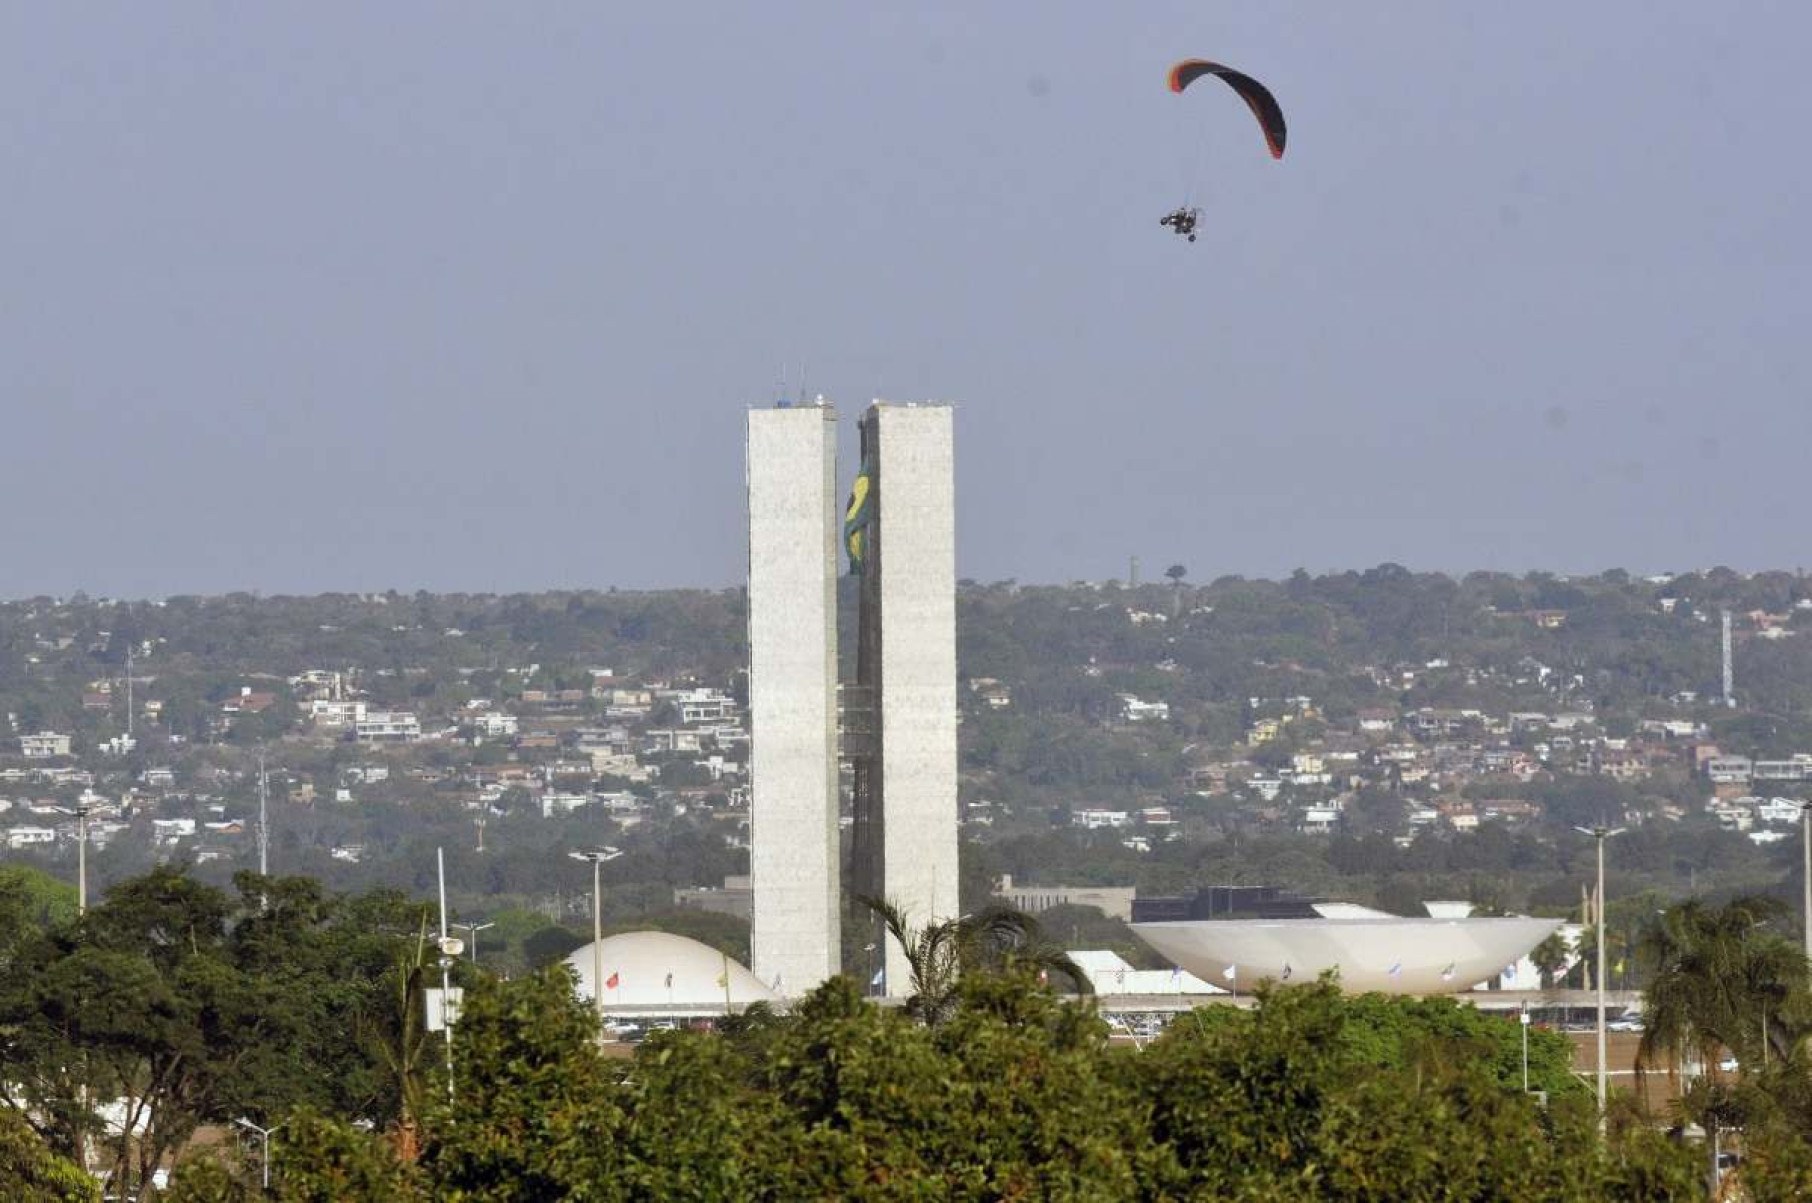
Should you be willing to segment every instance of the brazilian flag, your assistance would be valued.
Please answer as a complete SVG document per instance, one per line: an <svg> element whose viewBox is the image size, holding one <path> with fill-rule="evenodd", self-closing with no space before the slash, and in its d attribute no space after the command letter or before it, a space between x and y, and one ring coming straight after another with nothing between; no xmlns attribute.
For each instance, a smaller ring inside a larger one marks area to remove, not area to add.
<svg viewBox="0 0 1812 1203"><path fill-rule="evenodd" d="M852 486L843 529L845 543L852 575L861 575L867 551L868 531L874 513L874 466L871 459L865 459Z"/></svg>

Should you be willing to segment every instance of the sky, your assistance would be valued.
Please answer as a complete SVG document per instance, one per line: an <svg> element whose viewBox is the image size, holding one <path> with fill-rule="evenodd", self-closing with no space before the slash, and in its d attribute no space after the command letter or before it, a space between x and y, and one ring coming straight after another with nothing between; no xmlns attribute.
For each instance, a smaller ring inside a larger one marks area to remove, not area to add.
<svg viewBox="0 0 1812 1203"><path fill-rule="evenodd" d="M1192 580L1399 565L1442 572L1796 568L1805 561L1812 168L1797 126L1812 109L1812 5L1618 0L1482 5L1394 0L1379 5L777 0L767 4L0 5L0 420L0 596L731 587L745 580L744 411L802 391L837 404L852 476L855 416L875 397L956 405L958 576L1054 583L1185 565ZM1172 96L1165 70L1185 56L1222 60L1267 82L1291 123L1287 156L1273 162L1245 106L1212 79ZM1194 246L1157 223L1184 202L1203 209Z"/></svg>

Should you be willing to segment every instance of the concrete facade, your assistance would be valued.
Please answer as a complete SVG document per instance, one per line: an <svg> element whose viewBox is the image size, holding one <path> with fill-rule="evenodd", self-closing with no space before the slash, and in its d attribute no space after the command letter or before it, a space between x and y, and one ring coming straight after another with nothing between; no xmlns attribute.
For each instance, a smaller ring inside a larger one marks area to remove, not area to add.
<svg viewBox="0 0 1812 1203"><path fill-rule="evenodd" d="M864 450L877 466L875 524L863 588L863 636L872 641L866 657L878 743L870 786L879 814L879 876L885 898L902 908L913 927L958 916L958 859L953 412L947 405L875 402L861 423ZM896 997L910 992L904 952L891 940L886 942L886 991Z"/></svg>
<svg viewBox="0 0 1812 1203"><path fill-rule="evenodd" d="M836 607L838 520L835 473L836 411L822 405L754 410L748 413L749 592L751 775L750 827L751 959L754 975L777 994L797 996L838 972L840 939Z"/></svg>

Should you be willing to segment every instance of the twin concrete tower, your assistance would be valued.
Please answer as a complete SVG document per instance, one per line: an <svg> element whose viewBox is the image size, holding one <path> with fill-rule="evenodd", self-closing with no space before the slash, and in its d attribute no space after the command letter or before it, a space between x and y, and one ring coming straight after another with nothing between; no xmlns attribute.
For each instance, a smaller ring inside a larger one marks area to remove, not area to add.
<svg viewBox="0 0 1812 1203"><path fill-rule="evenodd" d="M837 503L835 410L823 402L748 412L752 969L779 994L796 997L841 971L841 769L848 764L852 783L851 894L885 898L902 908L914 926L958 914L953 441L952 411L947 405L876 402L860 420L860 465L846 511ZM860 582L853 680L839 682L837 579L845 556ZM885 944L885 992L899 996L911 990L904 956L891 940Z"/></svg>

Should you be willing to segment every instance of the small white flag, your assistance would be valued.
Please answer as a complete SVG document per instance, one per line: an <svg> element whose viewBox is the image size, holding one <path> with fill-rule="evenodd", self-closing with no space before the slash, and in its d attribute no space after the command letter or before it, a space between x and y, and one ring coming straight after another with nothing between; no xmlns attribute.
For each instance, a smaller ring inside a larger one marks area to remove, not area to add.
<svg viewBox="0 0 1812 1203"><path fill-rule="evenodd" d="M1225 980L1234 980L1236 976L1236 965L1230 963L1224 970L1222 975Z"/></svg>
<svg viewBox="0 0 1812 1203"><path fill-rule="evenodd" d="M1450 981L1454 978L1456 969L1455 963L1449 963L1440 974L1443 981Z"/></svg>
<svg viewBox="0 0 1812 1203"><path fill-rule="evenodd" d="M871 979L870 985L876 987L882 986L884 979L884 970L877 968Z"/></svg>
<svg viewBox="0 0 1812 1203"><path fill-rule="evenodd" d="M1392 978L1401 976L1401 962L1396 962L1389 968L1388 973Z"/></svg>

